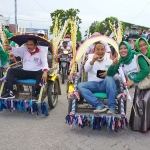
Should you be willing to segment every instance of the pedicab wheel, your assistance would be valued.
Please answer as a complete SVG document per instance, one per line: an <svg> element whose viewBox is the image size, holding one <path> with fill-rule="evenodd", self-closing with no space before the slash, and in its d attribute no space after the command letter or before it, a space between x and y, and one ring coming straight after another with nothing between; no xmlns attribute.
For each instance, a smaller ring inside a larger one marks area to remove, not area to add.
<svg viewBox="0 0 150 150"><path fill-rule="evenodd" d="M65 76L65 68L62 68L62 84L64 84Z"/></svg>
<svg viewBox="0 0 150 150"><path fill-rule="evenodd" d="M55 108L58 100L58 81L56 80L54 81L49 81L48 90L48 101L49 105L51 108Z"/></svg>

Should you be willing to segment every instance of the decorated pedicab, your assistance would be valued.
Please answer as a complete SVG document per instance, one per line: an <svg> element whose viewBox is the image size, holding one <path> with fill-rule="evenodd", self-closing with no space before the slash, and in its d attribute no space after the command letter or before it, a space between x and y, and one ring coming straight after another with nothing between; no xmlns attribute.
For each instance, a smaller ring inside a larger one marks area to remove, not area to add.
<svg viewBox="0 0 150 150"><path fill-rule="evenodd" d="M41 86L40 92L38 96L38 100L36 101L31 99L31 92L36 82L36 80L30 79L16 79L14 85L15 99L0 99L0 108L1 112L4 109L8 109L12 111L16 109L28 111L31 114L35 113L39 114L41 113L45 115L46 117L48 114L48 108L46 102L44 101L47 96L49 107L53 109L56 105L58 100L58 95L61 95L61 93L59 77L57 74L59 67L58 63L55 62L54 55L54 49L52 52L52 54L48 54L48 47L43 47L42 49L44 53L44 57L47 59L51 58L53 60L51 61L48 60L48 62L53 62L48 64L50 69L48 73L47 82L45 83L41 81L40 87ZM53 44L46 39L36 35L28 34L22 34L20 35L16 35L9 38L8 40L14 41L16 43L20 46L24 45L27 41L27 39L32 38L36 39L38 41L43 41L51 45L52 49L53 49ZM16 62L10 65L9 65L4 74L3 78L1 79L2 83L0 89L0 96L2 95L5 90L5 86L6 76L9 69L13 67L22 68L22 62ZM49 58L48 55L52 55Z"/></svg>
<svg viewBox="0 0 150 150"><path fill-rule="evenodd" d="M118 52L118 46L115 40L103 35L99 35L97 36L93 36L85 41L79 48L74 58L73 64L70 76L69 75L68 82L67 92L68 94L68 114L66 117L66 121L70 126L74 128L77 125L83 128L86 126L90 126L91 128L95 130L99 130L103 128L106 126L108 130L114 131L113 130L117 131L119 129L117 128L122 128L127 127L128 123L127 117L126 116L126 112L127 100L128 98L131 102L131 97L127 87L124 87L124 82L126 82L126 80L121 68L118 70L119 74L117 76L116 84L117 88L116 95L116 101L117 105L115 114L108 114L104 113L94 114L93 111L93 107L86 102L82 97L79 92L77 88L78 83L87 81L85 75L86 74L84 71L82 63L79 72L77 72L77 64L82 62L82 60L84 60L83 56L85 56L85 52L88 47L96 42L101 41L107 42L109 44L114 47L117 52ZM107 107L107 100L108 97L106 93L102 92L95 92L97 93L93 93L93 95L106 105L105 107Z"/></svg>

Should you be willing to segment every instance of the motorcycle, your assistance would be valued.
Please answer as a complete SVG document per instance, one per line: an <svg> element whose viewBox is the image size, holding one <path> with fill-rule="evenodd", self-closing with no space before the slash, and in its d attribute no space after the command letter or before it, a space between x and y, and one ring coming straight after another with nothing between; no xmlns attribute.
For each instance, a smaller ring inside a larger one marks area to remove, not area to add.
<svg viewBox="0 0 150 150"><path fill-rule="evenodd" d="M64 49L61 55L60 60L60 69L62 77L62 84L64 84L65 78L65 76L69 74L69 67L71 59L70 56L70 52L66 49Z"/></svg>

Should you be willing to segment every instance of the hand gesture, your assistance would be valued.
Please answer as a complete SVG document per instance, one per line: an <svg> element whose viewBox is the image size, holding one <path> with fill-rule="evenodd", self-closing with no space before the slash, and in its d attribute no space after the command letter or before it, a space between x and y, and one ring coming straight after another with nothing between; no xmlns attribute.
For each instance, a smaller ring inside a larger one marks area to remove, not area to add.
<svg viewBox="0 0 150 150"><path fill-rule="evenodd" d="M118 64L118 59L116 57L113 61L112 66L116 66L114 65Z"/></svg>
<svg viewBox="0 0 150 150"><path fill-rule="evenodd" d="M99 55L95 54L94 55L92 61L94 62L98 60L100 57Z"/></svg>

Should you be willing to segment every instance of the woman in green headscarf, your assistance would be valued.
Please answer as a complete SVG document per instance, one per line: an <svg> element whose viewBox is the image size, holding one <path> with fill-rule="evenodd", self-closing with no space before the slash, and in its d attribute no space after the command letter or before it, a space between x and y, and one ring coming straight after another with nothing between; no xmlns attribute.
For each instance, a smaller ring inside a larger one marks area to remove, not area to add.
<svg viewBox="0 0 150 150"><path fill-rule="evenodd" d="M138 54L141 54L132 50L128 42L126 42L124 41L119 44L119 52L120 56L119 63L115 58L112 64L109 68L107 72L107 75L110 76L114 76L118 71L119 67L122 67L124 73L128 80L129 79L125 85L129 87L129 88L134 85L136 86L136 88L133 103L135 110L135 111L132 109L130 117L130 125L132 130L140 131L144 133L148 132L148 128L150 128L150 89L144 90L140 90L137 85L140 82L144 80L147 75L148 77L149 71L149 67L147 62L144 57L145 56L138 56ZM140 108L139 105L137 107L137 103L140 103L138 102L144 103L144 107ZM143 99L140 99L139 97L144 94L144 95L148 94L147 95L149 94L149 96L145 98L143 95ZM139 115L139 110L143 112L144 115L142 116ZM138 64L140 68L140 72L138 69ZM136 110L136 115L135 113Z"/></svg>
<svg viewBox="0 0 150 150"><path fill-rule="evenodd" d="M146 56L150 59L150 46L147 40L146 39L141 37L142 38L137 39L135 44L136 46L136 50L137 50L142 53L142 54Z"/></svg>

